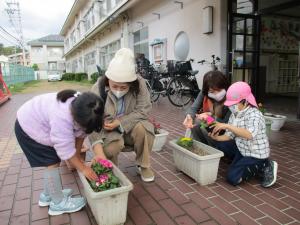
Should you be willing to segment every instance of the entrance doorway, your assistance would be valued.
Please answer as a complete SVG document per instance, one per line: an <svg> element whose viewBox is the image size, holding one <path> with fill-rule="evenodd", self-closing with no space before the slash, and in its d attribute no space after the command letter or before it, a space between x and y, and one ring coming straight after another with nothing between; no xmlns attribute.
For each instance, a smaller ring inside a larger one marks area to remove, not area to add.
<svg viewBox="0 0 300 225"><path fill-rule="evenodd" d="M250 84L256 97L258 102L262 102L268 110L274 113L287 115L291 119L300 118L300 109L299 68L300 32L300 1L296 0L278 0L274 1L262 0L236 0L232 1L228 1L228 35L227 44L228 54L227 56L228 74L232 82L242 80Z"/></svg>

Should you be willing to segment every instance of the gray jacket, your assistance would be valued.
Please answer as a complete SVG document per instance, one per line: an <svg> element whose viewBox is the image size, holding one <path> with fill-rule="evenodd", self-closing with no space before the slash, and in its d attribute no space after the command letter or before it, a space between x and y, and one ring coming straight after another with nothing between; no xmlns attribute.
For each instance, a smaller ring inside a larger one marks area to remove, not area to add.
<svg viewBox="0 0 300 225"><path fill-rule="evenodd" d="M203 103L204 97L201 90L194 102L191 106L186 112L186 115L189 114L193 117L191 118L195 118L195 115L201 111ZM231 114L231 112L228 108L227 106L221 105L217 102L213 102L214 108L214 109L221 106L222 108L222 116L217 118L216 120L219 122L223 123L227 123ZM213 115L216 113L212 112Z"/></svg>
<svg viewBox="0 0 300 225"><path fill-rule="evenodd" d="M140 122L148 132L154 134L154 128L152 124L148 121L148 117L150 112L152 108L149 91L147 89L145 81L142 77L138 77L140 87L140 91L138 95L134 97L133 93L129 92L124 96L125 108L125 115L117 119L121 122L121 126L126 134L131 132L131 131L138 122ZM105 145L109 144L113 141L119 140L124 134L117 130L111 131L107 131L103 129L98 133L94 132L88 136L92 146L97 143L101 143ZM108 91L106 100L105 105L104 115L106 119L111 120L116 119L117 109L117 105L115 96L113 95L111 91ZM99 79L93 86L91 90L94 94L100 95L100 89L99 85L101 80Z"/></svg>

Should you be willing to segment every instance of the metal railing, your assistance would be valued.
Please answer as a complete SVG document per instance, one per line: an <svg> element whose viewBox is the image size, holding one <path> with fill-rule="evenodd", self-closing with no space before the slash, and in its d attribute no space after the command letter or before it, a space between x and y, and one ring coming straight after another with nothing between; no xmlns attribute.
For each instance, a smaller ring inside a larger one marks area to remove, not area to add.
<svg viewBox="0 0 300 225"><path fill-rule="evenodd" d="M21 65L3 62L0 62L1 64L2 71L4 80L7 85L26 82L28 81L35 80L35 76L33 68L27 67Z"/></svg>

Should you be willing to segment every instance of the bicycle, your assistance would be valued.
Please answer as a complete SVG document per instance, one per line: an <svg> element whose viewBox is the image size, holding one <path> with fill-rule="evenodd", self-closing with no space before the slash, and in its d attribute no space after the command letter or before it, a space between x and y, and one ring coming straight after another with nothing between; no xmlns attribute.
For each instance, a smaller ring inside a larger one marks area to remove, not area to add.
<svg viewBox="0 0 300 225"><path fill-rule="evenodd" d="M195 75L199 72L196 70L192 70L191 63L195 60L191 59L187 61L180 61L176 62L175 67L174 65L175 71L171 71L174 75L169 84L167 90L167 94L168 98L172 105L176 106L177 107L181 107L185 106L190 103L193 99L195 99L200 91L198 87L197 81Z"/></svg>
<svg viewBox="0 0 300 225"><path fill-rule="evenodd" d="M203 60L196 62L202 65L206 64L210 64L211 66L212 71L217 71L218 69L218 67L217 67L221 61L219 57L214 55L211 55L212 61L210 62L206 60Z"/></svg>
<svg viewBox="0 0 300 225"><path fill-rule="evenodd" d="M157 101L161 95L164 97L167 95L167 88L169 81L169 79L168 74L162 74L157 71L151 63L150 65L144 66L138 66L138 73L145 79L148 90L150 94L151 101L152 103Z"/></svg>

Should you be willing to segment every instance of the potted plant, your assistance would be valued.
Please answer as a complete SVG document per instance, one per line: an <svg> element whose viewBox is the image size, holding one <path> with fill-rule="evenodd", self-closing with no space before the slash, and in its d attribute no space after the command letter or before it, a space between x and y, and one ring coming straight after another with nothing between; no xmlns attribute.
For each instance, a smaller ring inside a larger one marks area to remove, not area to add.
<svg viewBox="0 0 300 225"><path fill-rule="evenodd" d="M266 110L260 102L258 105L259 109L263 114L265 118L266 122L267 133L268 131L268 126L269 126L271 130L275 131L279 131L284 124L286 120L286 116L275 114L270 113L266 112Z"/></svg>
<svg viewBox="0 0 300 225"><path fill-rule="evenodd" d="M205 120L201 120L200 123L200 127L206 129L208 133L213 132L211 131L215 128L212 125L216 124L216 119L215 121L214 117L208 115ZM223 135L225 132L225 130L221 130L219 133L219 135Z"/></svg>
<svg viewBox="0 0 300 225"><path fill-rule="evenodd" d="M173 154L175 165L178 169L194 179L198 183L201 185L206 185L215 182L217 176L220 158L224 155L222 152L212 147L197 141L196 141L191 138L183 137L176 140L170 141L170 144L173 148Z"/></svg>
<svg viewBox="0 0 300 225"><path fill-rule="evenodd" d="M167 138L169 134L169 132L163 129L162 129L160 124L156 122L154 118L148 120L153 124L154 128L155 137L152 149L154 151L161 151L163 146L164 146L167 140Z"/></svg>
<svg viewBox="0 0 300 225"><path fill-rule="evenodd" d="M91 167L96 173L98 177L98 181L88 181L84 175L79 171L79 176L84 188L85 196L95 218L98 224L112 225L125 223L126 219L127 211L128 193L133 189L133 185L128 179L113 163L108 160L101 159L94 163Z"/></svg>

